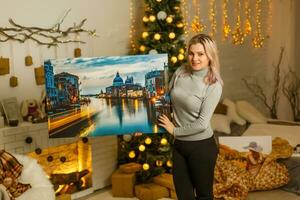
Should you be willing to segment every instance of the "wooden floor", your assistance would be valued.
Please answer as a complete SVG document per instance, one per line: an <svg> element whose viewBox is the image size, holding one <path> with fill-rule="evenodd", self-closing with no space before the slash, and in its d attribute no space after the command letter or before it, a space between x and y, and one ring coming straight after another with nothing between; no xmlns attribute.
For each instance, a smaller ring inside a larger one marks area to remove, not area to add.
<svg viewBox="0 0 300 200"><path fill-rule="evenodd" d="M249 193L247 200L300 200L300 196L299 196L295 194L283 191L284 190L277 189L277 190L254 192ZM77 200L139 200L136 198L122 198L112 197L111 190L111 188L107 187L109 188L102 189L98 191L97 191L90 195L79 199ZM158 199L161 200L172 200L169 198L161 198L163 199Z"/></svg>

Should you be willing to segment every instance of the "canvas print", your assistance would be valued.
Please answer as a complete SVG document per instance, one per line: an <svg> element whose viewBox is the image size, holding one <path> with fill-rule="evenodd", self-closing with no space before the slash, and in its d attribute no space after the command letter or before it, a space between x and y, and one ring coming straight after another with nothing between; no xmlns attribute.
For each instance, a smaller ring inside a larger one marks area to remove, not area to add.
<svg viewBox="0 0 300 200"><path fill-rule="evenodd" d="M120 56L87 58L52 59L44 61L46 85L46 105L48 116L48 123L49 137L53 138L66 137L81 137L129 134L140 132L147 134L155 133L166 132L164 128L157 126L157 119L160 114L170 114L170 104L166 97L168 85L168 81L167 54L154 54L150 55Z"/></svg>

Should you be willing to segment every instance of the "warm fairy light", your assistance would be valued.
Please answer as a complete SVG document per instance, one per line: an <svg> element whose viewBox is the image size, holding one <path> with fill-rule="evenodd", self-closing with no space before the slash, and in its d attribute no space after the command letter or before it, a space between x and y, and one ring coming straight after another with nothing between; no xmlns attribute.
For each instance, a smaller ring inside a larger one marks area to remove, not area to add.
<svg viewBox="0 0 300 200"><path fill-rule="evenodd" d="M201 22L200 15L200 1L194 0L193 1L193 9L194 7L195 16L193 18L190 29L191 29L192 32L197 33L204 31L205 27Z"/></svg>
<svg viewBox="0 0 300 200"><path fill-rule="evenodd" d="M173 56L171 58L172 63L176 63L177 61L177 57Z"/></svg>
<svg viewBox="0 0 300 200"><path fill-rule="evenodd" d="M245 6L245 14L246 18L244 24L244 34L245 36L250 35L252 31L251 20L251 11L249 3L249 0L246 0L244 4Z"/></svg>
<svg viewBox="0 0 300 200"><path fill-rule="evenodd" d="M157 33L154 35L154 39L156 40L160 40L161 39L161 35Z"/></svg>
<svg viewBox="0 0 300 200"><path fill-rule="evenodd" d="M139 151L143 152L143 150L144 152L146 148L143 144L139 146Z"/></svg>
<svg viewBox="0 0 300 200"><path fill-rule="evenodd" d="M180 54L176 57L178 57L178 60L183 60L184 59L184 55L182 54Z"/></svg>
<svg viewBox="0 0 300 200"><path fill-rule="evenodd" d="M170 16L169 15L166 19L167 24L168 23L172 23L173 22L173 18Z"/></svg>
<svg viewBox="0 0 300 200"><path fill-rule="evenodd" d="M255 8L256 14L255 19L256 29L254 34L254 38L252 39L252 43L255 48L261 48L263 45L264 41L264 37L262 36L261 23L261 5L262 0L256 0Z"/></svg>
<svg viewBox="0 0 300 200"><path fill-rule="evenodd" d="M142 166L145 171L149 170L150 167L148 163L144 163L143 166Z"/></svg>
<svg viewBox="0 0 300 200"><path fill-rule="evenodd" d="M149 35L149 33L148 32L144 32L143 31L142 36L144 39L148 37Z"/></svg>
<svg viewBox="0 0 300 200"><path fill-rule="evenodd" d="M134 151L130 151L128 155L130 159L131 158L134 158L136 156Z"/></svg>
<svg viewBox="0 0 300 200"><path fill-rule="evenodd" d="M149 20L150 19L146 16L144 16L142 20L143 20L143 22L147 23Z"/></svg>
<svg viewBox="0 0 300 200"><path fill-rule="evenodd" d="M210 36L213 37L215 35L217 31L216 26L217 28L216 15L216 1L214 0L210 0L209 18L210 19L211 27L211 31Z"/></svg>
<svg viewBox="0 0 300 200"><path fill-rule="evenodd" d="M223 37L224 39L228 39L229 36L231 32L231 28L228 22L228 0L223 0L223 6L222 4L223 13L222 17L223 25Z"/></svg>
<svg viewBox="0 0 300 200"><path fill-rule="evenodd" d="M147 137L145 140L145 144L147 144L147 145L151 144L152 141L151 138Z"/></svg>
<svg viewBox="0 0 300 200"><path fill-rule="evenodd" d="M172 161L170 160L168 160L166 164L167 164L168 167L172 167L173 165Z"/></svg>
<svg viewBox="0 0 300 200"><path fill-rule="evenodd" d="M168 144L168 140L166 138L162 138L160 142L161 142L162 145L167 145Z"/></svg>
<svg viewBox="0 0 300 200"><path fill-rule="evenodd" d="M157 19L156 18L154 15L151 15L149 18L150 21L153 22Z"/></svg>
<svg viewBox="0 0 300 200"><path fill-rule="evenodd" d="M170 32L172 33L169 33L169 37L170 39L174 39L176 36L174 32Z"/></svg>
<svg viewBox="0 0 300 200"><path fill-rule="evenodd" d="M241 15L240 17L241 9L241 0L236 0L237 2L236 8L235 10L237 19L236 22L235 28L233 32L232 33L232 43L236 45L240 45L244 43L244 37L241 26Z"/></svg>
<svg viewBox="0 0 300 200"><path fill-rule="evenodd" d="M156 0L157 2L161 2L163 0Z"/></svg>
<svg viewBox="0 0 300 200"><path fill-rule="evenodd" d="M136 31L135 24L136 22L133 9L134 5L133 7L133 1L135 0L131 0L130 3L129 11L130 15L131 24L129 33L130 45L132 51L135 52L136 52L137 47L136 46L134 38Z"/></svg>
<svg viewBox="0 0 300 200"><path fill-rule="evenodd" d="M146 49L147 48L143 45L141 45L139 49L141 52L144 52Z"/></svg>
<svg viewBox="0 0 300 200"><path fill-rule="evenodd" d="M272 28L272 20L273 16L272 11L272 0L268 0L267 3L268 1L268 16L267 23L268 21L267 33L267 37L270 37L271 36Z"/></svg>
<svg viewBox="0 0 300 200"><path fill-rule="evenodd" d="M181 6L183 15L183 21L184 33L185 39L187 39L189 34L189 12L187 2L187 0L182 0L182 8ZM178 23L177 26L178 28Z"/></svg>

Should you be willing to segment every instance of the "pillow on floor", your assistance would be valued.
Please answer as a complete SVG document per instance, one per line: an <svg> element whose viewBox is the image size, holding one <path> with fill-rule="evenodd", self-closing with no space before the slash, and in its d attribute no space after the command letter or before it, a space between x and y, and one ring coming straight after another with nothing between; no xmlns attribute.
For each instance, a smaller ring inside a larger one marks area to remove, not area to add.
<svg viewBox="0 0 300 200"><path fill-rule="evenodd" d="M216 131L222 132L228 134L232 133L231 132L230 125L230 121L231 121L226 115L218 114L213 114L211 121L211 125L213 130Z"/></svg>
<svg viewBox="0 0 300 200"><path fill-rule="evenodd" d="M239 125L245 125L246 123L246 121L242 118L241 118L237 112L235 103L229 99L227 98L225 98L222 103L227 106L227 116L232 120L230 121L234 122Z"/></svg>
<svg viewBox="0 0 300 200"><path fill-rule="evenodd" d="M245 101L237 101L236 104L237 111L239 115L247 121L254 124L255 123L267 123L267 118L252 105L249 102Z"/></svg>

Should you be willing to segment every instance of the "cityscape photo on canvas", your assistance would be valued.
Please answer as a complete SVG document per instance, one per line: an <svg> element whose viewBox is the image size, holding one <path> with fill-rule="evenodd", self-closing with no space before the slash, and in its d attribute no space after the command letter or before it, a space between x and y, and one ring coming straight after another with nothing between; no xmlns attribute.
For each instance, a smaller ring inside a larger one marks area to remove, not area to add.
<svg viewBox="0 0 300 200"><path fill-rule="evenodd" d="M168 84L167 54L151 54L149 55L121 56L86 58L79 58L57 59L46 60L44 64L45 72L47 100L46 104L48 116L48 123L49 137L53 138L68 137L81 137L129 134L140 132L147 134L165 132L165 130L157 125L157 119L160 114L164 113L170 115L170 104L167 100L166 96Z"/></svg>

